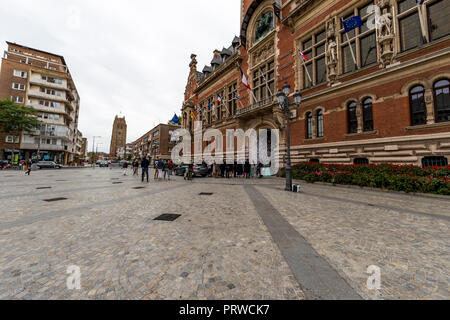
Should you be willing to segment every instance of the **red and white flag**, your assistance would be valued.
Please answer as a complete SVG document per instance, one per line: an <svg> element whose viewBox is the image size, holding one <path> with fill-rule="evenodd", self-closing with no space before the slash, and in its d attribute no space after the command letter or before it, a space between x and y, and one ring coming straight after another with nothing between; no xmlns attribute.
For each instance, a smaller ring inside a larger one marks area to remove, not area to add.
<svg viewBox="0 0 450 320"><path fill-rule="evenodd" d="M246 88L247 87L250 91L251 89L251 88L245 75L241 68L240 68L242 80L242 82Z"/></svg>

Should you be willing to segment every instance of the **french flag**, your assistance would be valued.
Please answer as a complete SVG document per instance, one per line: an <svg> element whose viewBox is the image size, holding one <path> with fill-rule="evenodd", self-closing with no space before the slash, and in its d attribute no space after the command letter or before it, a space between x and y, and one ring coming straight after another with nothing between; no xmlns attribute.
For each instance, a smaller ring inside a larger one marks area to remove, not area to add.
<svg viewBox="0 0 450 320"><path fill-rule="evenodd" d="M222 99L220 95L218 95L218 97L216 101L217 104L220 104L222 101Z"/></svg>
<svg viewBox="0 0 450 320"><path fill-rule="evenodd" d="M251 88L245 75L242 69L240 68L241 75L242 79L242 82L246 88L247 87L250 91L251 89Z"/></svg>
<svg viewBox="0 0 450 320"><path fill-rule="evenodd" d="M297 49L300 55L304 61L309 61L309 59L305 56L307 55L304 55L302 51L297 47Z"/></svg>

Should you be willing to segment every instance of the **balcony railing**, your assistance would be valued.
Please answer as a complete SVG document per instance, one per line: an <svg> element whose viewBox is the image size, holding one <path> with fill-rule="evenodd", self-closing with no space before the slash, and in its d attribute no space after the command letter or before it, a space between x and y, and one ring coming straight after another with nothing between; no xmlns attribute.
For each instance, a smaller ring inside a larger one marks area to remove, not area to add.
<svg viewBox="0 0 450 320"><path fill-rule="evenodd" d="M39 91L31 90L28 93L29 96L32 96L49 100L61 102L67 102L67 101L63 96L59 96L47 94Z"/></svg>
<svg viewBox="0 0 450 320"><path fill-rule="evenodd" d="M240 109L239 108L236 112L236 116L241 116L247 114L253 113L253 112L262 110L268 107L273 105L275 102L275 96L269 96L264 99Z"/></svg>
<svg viewBox="0 0 450 320"><path fill-rule="evenodd" d="M67 87L63 84L52 83L41 79L40 78L30 77L30 83L35 84L36 84L52 88L57 89L63 90L67 90Z"/></svg>

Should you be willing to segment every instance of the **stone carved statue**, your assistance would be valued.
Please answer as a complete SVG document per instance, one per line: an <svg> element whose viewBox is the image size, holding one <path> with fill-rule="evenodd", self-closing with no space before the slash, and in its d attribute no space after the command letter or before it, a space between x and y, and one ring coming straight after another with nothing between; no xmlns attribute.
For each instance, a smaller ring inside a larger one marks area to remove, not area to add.
<svg viewBox="0 0 450 320"><path fill-rule="evenodd" d="M338 47L336 38L335 19L333 18L327 23L327 31L326 54L326 60L327 70L328 84L331 85L336 82L337 78L338 52Z"/></svg>
<svg viewBox="0 0 450 320"><path fill-rule="evenodd" d="M383 13L377 20L376 25L377 23L377 28L378 36L381 37L387 37L392 35L392 14L385 9Z"/></svg>
<svg viewBox="0 0 450 320"><path fill-rule="evenodd" d="M382 14L376 18L376 30L377 40L379 44L380 52L379 62L381 67L385 67L393 62L394 54L394 32L392 28L392 22L393 16L390 11L389 7L385 7Z"/></svg>
<svg viewBox="0 0 450 320"><path fill-rule="evenodd" d="M328 42L327 49L328 63L337 63L337 44L335 40L333 39L332 39Z"/></svg>

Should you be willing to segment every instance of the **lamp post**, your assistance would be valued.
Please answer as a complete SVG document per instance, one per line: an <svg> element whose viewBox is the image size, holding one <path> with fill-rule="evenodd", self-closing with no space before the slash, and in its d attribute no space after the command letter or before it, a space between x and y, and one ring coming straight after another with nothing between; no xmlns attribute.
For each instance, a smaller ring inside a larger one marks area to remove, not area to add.
<svg viewBox="0 0 450 320"><path fill-rule="evenodd" d="M289 106L291 104L289 100L290 91L290 87L286 82L281 91L277 92L277 97L281 110L286 113L286 143L287 147L286 162L286 186L285 191L292 191L292 169L291 165L290 144L290 110ZM298 90L293 94L294 102L297 106L301 104L302 98L301 94Z"/></svg>
<svg viewBox="0 0 450 320"><path fill-rule="evenodd" d="M94 155L95 153L95 139L97 138L101 138L101 136L93 136L92 154L92 159L93 157L92 162L94 170L95 168L95 162L96 160Z"/></svg>

